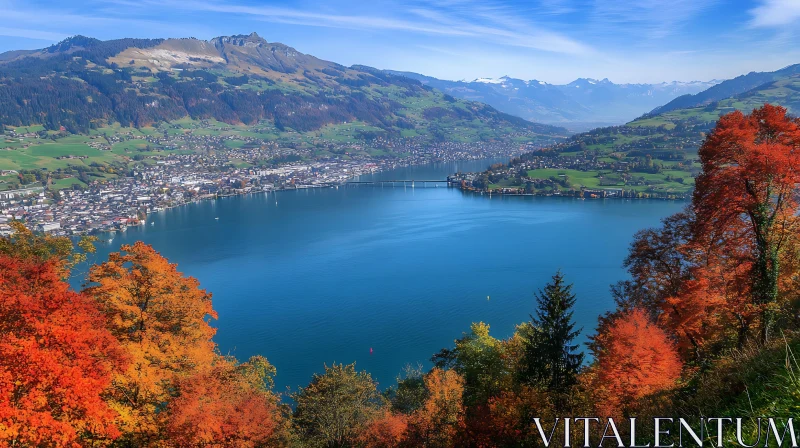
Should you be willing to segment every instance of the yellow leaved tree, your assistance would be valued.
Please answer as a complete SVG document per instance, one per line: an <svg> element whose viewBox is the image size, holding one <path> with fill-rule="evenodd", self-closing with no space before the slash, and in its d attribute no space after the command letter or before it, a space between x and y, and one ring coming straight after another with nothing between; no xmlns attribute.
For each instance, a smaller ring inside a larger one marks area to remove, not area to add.
<svg viewBox="0 0 800 448"><path fill-rule="evenodd" d="M110 406L119 413L118 426L123 434L122 443L132 446L154 446L163 436L167 417L166 406L174 395L179 381L211 367L218 356L212 337L216 331L208 323L216 314L212 307L210 293L200 288L197 279L185 276L149 245L138 242L133 245L122 246L120 252L110 254L108 261L92 267L89 274L90 286L85 290L97 303L105 315L108 328L119 341L131 360L128 367L114 375L107 397Z"/></svg>

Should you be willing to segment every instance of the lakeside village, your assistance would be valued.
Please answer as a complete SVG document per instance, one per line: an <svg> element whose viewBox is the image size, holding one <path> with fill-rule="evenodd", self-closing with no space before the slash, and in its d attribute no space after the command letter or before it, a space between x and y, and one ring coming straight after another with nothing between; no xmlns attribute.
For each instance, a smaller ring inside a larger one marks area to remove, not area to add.
<svg viewBox="0 0 800 448"><path fill-rule="evenodd" d="M287 152L269 144L230 149L220 144L221 137L205 136L184 142L182 149L200 150L192 153L164 151L156 158L135 157L139 161L118 177L91 180L81 173L86 186L75 185L71 188L57 190L49 187L50 180L29 184L20 188L0 191L0 236L12 232L9 222L19 219L32 229L57 235L76 235L123 231L129 226L146 224L147 214L193 202L227 196L292 189L331 187L337 186L361 175L399 167L440 161L471 160L495 157L509 157L532 148L526 145L503 143L455 143L424 144L408 140L402 143L387 142L396 153L403 153L404 157L374 158L362 152L358 143L337 146L331 156L307 162L309 156L300 150ZM270 167L256 165L265 160L292 160ZM20 174L13 170L4 170L0 176ZM209 152L209 147L218 149Z"/></svg>
<svg viewBox="0 0 800 448"><path fill-rule="evenodd" d="M642 199L685 200L691 198L691 188L684 191L674 191L666 189L659 191L658 186L641 177L637 179L635 173L631 173L631 163L627 161L606 162L594 157L571 157L547 155L538 156L543 152L525 153L522 158L513 159L509 164L493 164L487 171L476 173L457 173L447 177L448 185L460 188L462 191L481 194L515 196L548 196L571 197L582 199L598 199L609 198ZM566 170L597 174L599 187L576 186L565 174L543 178L530 178L528 172L535 170ZM616 174L603 176L602 171ZM677 179L683 185L684 179Z"/></svg>

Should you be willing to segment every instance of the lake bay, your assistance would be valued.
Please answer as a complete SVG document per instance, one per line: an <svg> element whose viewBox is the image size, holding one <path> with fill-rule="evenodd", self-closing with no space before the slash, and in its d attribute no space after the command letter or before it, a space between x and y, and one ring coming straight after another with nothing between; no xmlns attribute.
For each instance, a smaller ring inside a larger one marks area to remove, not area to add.
<svg viewBox="0 0 800 448"><path fill-rule="evenodd" d="M684 202L637 200L581 200L569 198L493 197L466 194L454 188L415 185L416 188L364 186L298 190L224 198L189 205L149 215L147 225L114 235L112 242L102 241L90 262L100 262L121 245L141 240L155 247L184 273L196 277L213 296L214 307L219 314L215 339L223 353L245 360L253 354L264 354L277 369L276 388L305 386L324 364L357 362L357 368L369 371L382 387L393 386L395 378L407 363L427 363L431 355L468 331L471 322L485 321L495 337L505 338L534 311L534 291L542 287L559 267L577 294L575 318L582 330L581 341L594 332L597 316L614 307L608 286L626 277L621 265L635 231L658 225L660 219L683 208ZM457 171L481 171L493 161L472 161L403 168L362 177L362 180L393 179L442 179Z"/></svg>

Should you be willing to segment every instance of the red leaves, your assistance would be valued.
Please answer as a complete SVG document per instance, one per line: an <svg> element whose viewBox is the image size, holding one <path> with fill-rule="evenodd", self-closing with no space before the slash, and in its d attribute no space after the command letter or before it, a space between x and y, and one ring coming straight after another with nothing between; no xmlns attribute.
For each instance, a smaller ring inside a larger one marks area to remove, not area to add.
<svg viewBox="0 0 800 448"><path fill-rule="evenodd" d="M68 289L68 285L59 279L59 272L53 263L27 262L0 255L0 441L13 445L38 445L46 442L56 446L73 446L80 437L88 433L90 438L113 438L119 434L113 422L115 414L101 399L101 392L110 385L112 370L123 365L123 355L117 342L104 326L103 318L89 298Z"/></svg>
<svg viewBox="0 0 800 448"><path fill-rule="evenodd" d="M673 387L680 375L682 366L675 348L665 332L650 321L643 310L637 308L612 318L604 323L594 341L596 363L595 367L597 392L603 399L597 401L600 413L609 416L619 415L624 407L647 395Z"/></svg>
<svg viewBox="0 0 800 448"><path fill-rule="evenodd" d="M750 227L760 207L767 207L764 212L777 217L788 218L793 214L779 216L783 212L797 208L792 192L800 179L800 122L788 117L784 108L776 106L766 105L747 116L737 111L721 117L716 127L699 150L703 171L697 179L693 205L698 218L698 231L703 234L719 237L749 229L740 227Z"/></svg>
<svg viewBox="0 0 800 448"><path fill-rule="evenodd" d="M796 201L796 189L800 179L800 121L787 116L784 108L767 104L747 115L737 111L722 117L699 151L704 172L697 178L693 206L697 218L693 246L705 252L698 274L716 273L707 278L697 275L698 280L708 282L725 301L726 311L738 321L739 345L746 337L755 313L761 312L760 323L763 341L768 338L774 307L779 295L781 251L796 233L798 205ZM750 268L744 275L748 281L733 276L741 273L742 264Z"/></svg>
<svg viewBox="0 0 800 448"><path fill-rule="evenodd" d="M797 120L788 117L784 108L766 105L747 116L737 111L721 117L716 127L699 150L703 171L697 179L693 201L700 233L722 237L731 232L738 233L740 226L748 226L760 207L766 207L769 214L796 209L796 204L792 192L800 178L800 125Z"/></svg>
<svg viewBox="0 0 800 448"><path fill-rule="evenodd" d="M625 264L634 279L619 292L627 294L622 304L625 309L633 305L641 306L675 337L686 359L701 359L720 347L741 346L759 328L761 340L767 340L774 318L794 286L800 265L792 261L791 253L798 247L798 220L797 187L800 182L800 122L787 116L784 108L766 105L748 115L736 111L722 117L699 151L703 170L697 181L690 211L665 219L662 229L642 231L637 234Z"/></svg>
<svg viewBox="0 0 800 448"><path fill-rule="evenodd" d="M402 414L394 414L387 410L382 415L369 422L358 438L358 443L365 448L391 448L400 447L405 439L405 435L408 425L408 417Z"/></svg>
<svg viewBox="0 0 800 448"><path fill-rule="evenodd" d="M181 394L170 402L168 409L167 435L172 445L183 447L218 445L223 446L249 447L264 446L278 432L281 422L276 398L268 391L251 381L235 366L228 362L223 361L207 371L182 380L176 384Z"/></svg>

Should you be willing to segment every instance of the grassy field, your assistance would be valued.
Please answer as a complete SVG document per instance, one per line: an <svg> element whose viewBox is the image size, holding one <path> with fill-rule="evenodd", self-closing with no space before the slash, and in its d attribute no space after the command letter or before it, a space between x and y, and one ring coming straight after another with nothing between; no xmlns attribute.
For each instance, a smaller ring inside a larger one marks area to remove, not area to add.
<svg viewBox="0 0 800 448"><path fill-rule="evenodd" d="M693 187L694 181L689 171L667 170L657 174L645 173L630 173L630 180L627 184L617 173L597 170L583 171L571 169L537 169L528 171L528 177L538 179L566 179L570 186L575 189L583 188L594 189L607 189L622 188L639 192L654 191L668 193L686 193ZM634 185L630 184L639 181L647 183L645 185ZM501 183L493 188L499 188L510 186ZM677 181L678 177L684 181Z"/></svg>
<svg viewBox="0 0 800 448"><path fill-rule="evenodd" d="M552 177L561 178L567 177L570 184L576 187L598 188L599 186L601 173L593 171L583 171L567 169L538 169L528 171L528 177L535 178L548 179Z"/></svg>
<svg viewBox="0 0 800 448"><path fill-rule="evenodd" d="M109 151L101 151L82 143L59 140L55 142L48 140L41 142L31 143L29 147L9 150L0 150L0 169L15 170L50 169L65 168L71 165L80 165L87 166L93 162L102 163L108 163L121 160L119 156ZM69 157L73 158L59 158L57 157Z"/></svg>
<svg viewBox="0 0 800 448"><path fill-rule="evenodd" d="M329 124L314 133L316 137L340 143L352 142L357 140L357 134L365 132L373 132L379 134L385 134L384 130L380 128L372 126L362 122L355 121L346 123Z"/></svg>
<svg viewBox="0 0 800 448"><path fill-rule="evenodd" d="M50 189L55 190L69 189L75 184L85 187L87 185L80 180L76 178L64 178L62 179L57 179L51 182Z"/></svg>

